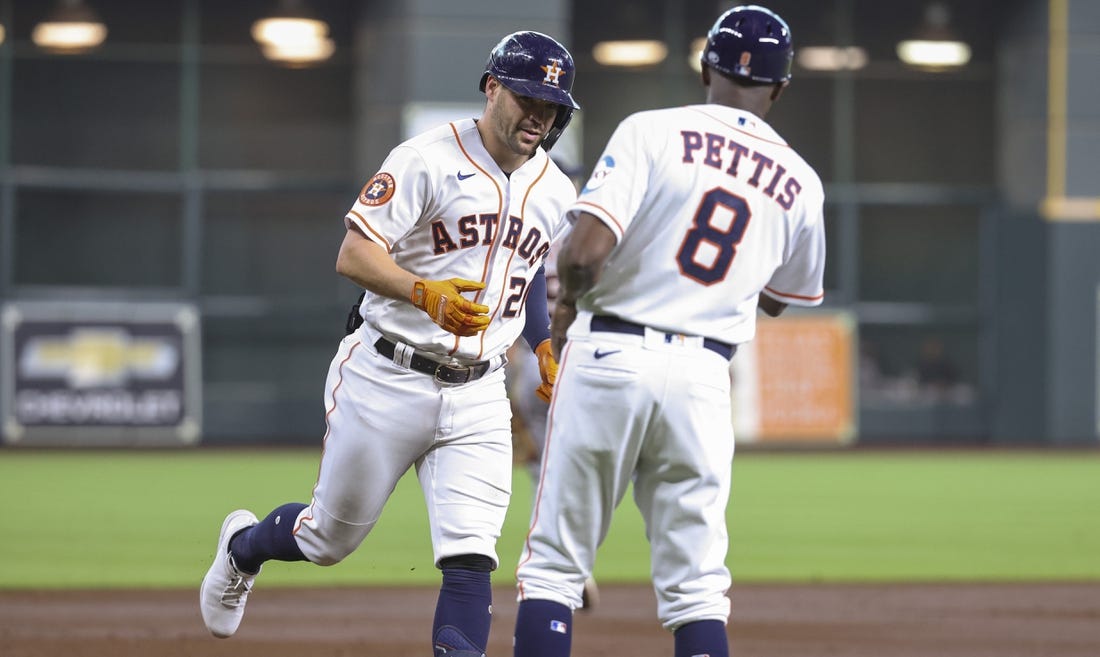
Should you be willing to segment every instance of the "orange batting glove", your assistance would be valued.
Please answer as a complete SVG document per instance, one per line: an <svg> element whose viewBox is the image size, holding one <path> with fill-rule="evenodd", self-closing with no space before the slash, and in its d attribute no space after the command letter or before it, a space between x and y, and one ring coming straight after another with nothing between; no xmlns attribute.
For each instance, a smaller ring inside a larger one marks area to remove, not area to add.
<svg viewBox="0 0 1100 657"><path fill-rule="evenodd" d="M420 279L414 283L410 299L414 305L428 314L432 321L450 333L465 337L472 336L486 329L490 321L489 310L487 306L470 301L462 296L462 292L481 290L485 287L484 283L454 278L441 281Z"/></svg>
<svg viewBox="0 0 1100 657"><path fill-rule="evenodd" d="M554 384L555 384L558 371L558 364L552 353L551 344L551 339L545 339L534 349L537 356L542 383L537 387L536 392L537 396L545 402L549 403L551 399Z"/></svg>

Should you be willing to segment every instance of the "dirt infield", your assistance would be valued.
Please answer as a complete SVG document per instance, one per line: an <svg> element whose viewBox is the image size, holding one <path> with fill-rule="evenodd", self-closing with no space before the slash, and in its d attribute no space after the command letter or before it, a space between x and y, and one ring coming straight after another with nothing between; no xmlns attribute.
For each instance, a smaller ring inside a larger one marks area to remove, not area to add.
<svg viewBox="0 0 1100 657"><path fill-rule="evenodd" d="M209 636L201 623L195 591L52 592L0 590L0 655L7 657L337 657L429 657L428 637L436 591L427 588L263 589L261 584L252 598L244 624L234 639L218 640ZM1084 584L904 585L737 585L731 593L734 612L729 630L733 655L740 657L1086 657L1100 656L1100 582ZM672 653L671 637L656 624L654 595L648 587L604 585L598 608L575 616L573 656L580 657L669 657ZM495 589L495 616L488 657L509 657L516 605L511 587Z"/></svg>

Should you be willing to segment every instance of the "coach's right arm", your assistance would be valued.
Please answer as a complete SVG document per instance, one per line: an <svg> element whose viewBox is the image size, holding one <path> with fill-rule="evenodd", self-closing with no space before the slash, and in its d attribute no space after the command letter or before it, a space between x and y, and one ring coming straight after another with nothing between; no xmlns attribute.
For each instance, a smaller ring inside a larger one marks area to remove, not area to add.
<svg viewBox="0 0 1100 657"><path fill-rule="evenodd" d="M600 219L586 212L580 212L567 237L557 261L560 290L552 318L551 335L553 354L560 361L568 329L576 317L576 301L590 290L598 281L607 259L617 243L616 235Z"/></svg>

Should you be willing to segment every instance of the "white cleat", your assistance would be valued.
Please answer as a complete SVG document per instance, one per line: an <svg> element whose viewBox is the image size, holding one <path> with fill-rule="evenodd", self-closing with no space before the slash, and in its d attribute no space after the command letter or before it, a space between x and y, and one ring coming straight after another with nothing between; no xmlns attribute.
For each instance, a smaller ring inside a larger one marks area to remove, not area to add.
<svg viewBox="0 0 1100 657"><path fill-rule="evenodd" d="M248 510L235 510L226 517L221 528L214 560L203 580L200 591L200 609L206 626L215 637L228 638L236 632L242 620L246 602L256 575L244 573L238 570L228 550L228 544L233 535L243 529L258 524L258 518Z"/></svg>

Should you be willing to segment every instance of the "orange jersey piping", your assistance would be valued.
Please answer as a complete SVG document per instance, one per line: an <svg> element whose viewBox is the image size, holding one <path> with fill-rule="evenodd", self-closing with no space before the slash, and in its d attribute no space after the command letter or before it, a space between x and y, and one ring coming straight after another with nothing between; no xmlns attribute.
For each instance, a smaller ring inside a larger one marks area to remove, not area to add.
<svg viewBox="0 0 1100 657"><path fill-rule="evenodd" d="M621 237L625 232L625 231L620 222L616 219L614 215L605 208L597 204L586 201L577 201L575 205L582 206L589 206L597 209L610 219L615 225L619 232Z"/></svg>
<svg viewBox="0 0 1100 657"><path fill-rule="evenodd" d="M366 229L385 247L388 253L391 249L390 244L383 236L370 226L363 216L354 211L349 211L349 214L357 217Z"/></svg>
<svg viewBox="0 0 1100 657"><path fill-rule="evenodd" d="M810 301L815 301L824 298L824 292L815 296L809 296L793 294L782 292L766 286L764 289L774 294L786 297Z"/></svg>
<svg viewBox="0 0 1100 657"><path fill-rule="evenodd" d="M486 279L491 257L494 252L494 248L501 232L503 207L503 193L494 177L476 162L469 154L462 143L455 125L452 121L449 125L455 138L456 142L462 153L471 164L482 173L493 183L498 195L498 213L497 234L494 235L493 245L491 245L486 255L480 282L487 283ZM452 355L458 350L461 338L460 336L455 336L454 346L448 354ZM475 294L474 301L479 303L484 289ZM483 330L481 340L483 345L484 335ZM483 346L479 351L479 358L481 353Z"/></svg>
<svg viewBox="0 0 1100 657"><path fill-rule="evenodd" d="M329 423L329 418L336 408L336 393L343 383L343 367L351 358L355 350L362 344L359 340L349 348L348 355L343 359L338 367L339 377L337 384L334 386L332 394L333 398L333 407L326 412L325 416L326 430L322 440L322 450L320 462L323 462L326 442L331 430ZM300 517L291 534L296 535L305 521L313 519L312 502L309 508L309 515ZM313 499L315 499L315 491L320 482L320 465L319 463L318 470L317 482L313 488Z"/></svg>
<svg viewBox="0 0 1100 657"><path fill-rule="evenodd" d="M548 459L546 456L549 452L551 445L551 439L555 407L558 396L555 391L551 399L551 403L548 411L546 439L543 449L544 456L540 469L539 482L536 493L536 497L533 508L531 524L524 540L524 554L515 570L517 581L519 569L533 557L530 542L531 535L539 517L539 510L543 489L542 484ZM559 369L564 365L571 347L568 340L565 345ZM523 582L519 581L518 587L520 599L525 599ZM559 385L563 381L559 378L555 385Z"/></svg>

